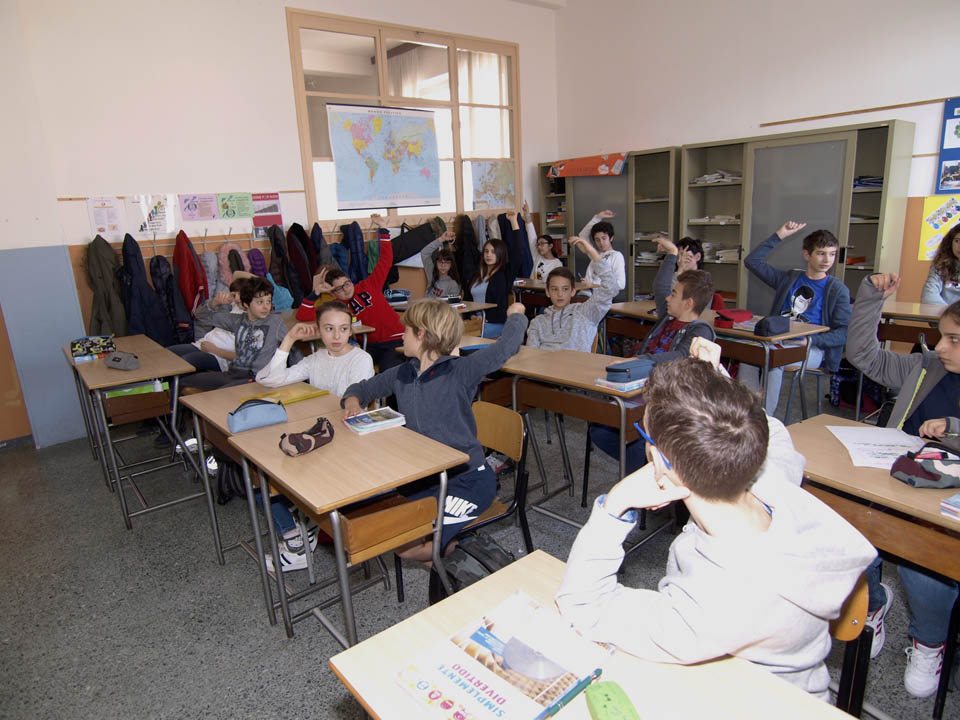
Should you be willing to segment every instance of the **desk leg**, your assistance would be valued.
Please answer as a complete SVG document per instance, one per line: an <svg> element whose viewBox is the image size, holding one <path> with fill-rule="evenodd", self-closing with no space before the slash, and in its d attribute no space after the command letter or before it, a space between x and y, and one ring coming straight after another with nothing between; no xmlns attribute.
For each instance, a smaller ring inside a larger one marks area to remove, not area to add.
<svg viewBox="0 0 960 720"><path fill-rule="evenodd" d="M115 485L124 517L125 526L128 530L132 529L129 511L126 502L119 470L115 453L110 436L108 421L105 410L103 394L101 390L94 390L94 399L97 409L103 434L101 438L101 451L105 448L109 459L112 472L112 481Z"/></svg>
<svg viewBox="0 0 960 720"><path fill-rule="evenodd" d="M768 386L768 377L770 370L770 350L771 346L769 342L763 341L761 344L764 351L764 362L762 378L760 384L761 394L765 402L767 386Z"/></svg>
<svg viewBox="0 0 960 720"><path fill-rule="evenodd" d="M78 373L75 366L71 364L71 370L74 379L85 428L93 457L96 461L99 458L97 446L94 439L94 429L92 423L91 411L88 402L88 400Z"/></svg>
<svg viewBox="0 0 960 720"><path fill-rule="evenodd" d="M248 461L244 456L241 465L242 473L247 499L249 513L261 580L262 589L267 610L268 618L271 625L275 625L277 622L269 586L269 580L263 550L261 534L257 512L254 493L252 486ZM266 514L270 514L270 509L265 507ZM279 569L279 563L274 566Z"/></svg>
<svg viewBox="0 0 960 720"><path fill-rule="evenodd" d="M539 447L534 431L533 423L528 412L523 414L524 421L526 425L527 433L531 440L535 458L541 479L544 494L548 494L548 482ZM514 375L512 382L512 409L518 413L518 391L517 389L520 376ZM545 425L549 422L545 418Z"/></svg>
<svg viewBox="0 0 960 720"><path fill-rule="evenodd" d="M285 587L284 587L282 566L280 560L279 549L271 510L269 505L271 496L268 476L264 472L259 473L261 481L259 486L263 503L267 526L267 531L276 579L281 610L286 633L288 638L293 638L293 626Z"/></svg>
<svg viewBox="0 0 960 720"><path fill-rule="evenodd" d="M618 405L620 418L619 431L619 468L621 481L626 475L626 437L627 433L626 410L625 404L621 398L617 396L612 396Z"/></svg>
<svg viewBox="0 0 960 720"><path fill-rule="evenodd" d="M100 462L104 480L108 488L112 493L115 490L111 473L109 469L103 442L104 431L101 428L100 413L95 411L95 405L93 398L96 391L89 391L87 401L89 405L98 458Z"/></svg>
<svg viewBox="0 0 960 720"><path fill-rule="evenodd" d="M454 592L442 560L443 549L441 545L442 537L443 523L448 482L448 475L446 469L440 473L440 483L438 495L438 512L433 535L433 565L448 596Z"/></svg>
<svg viewBox="0 0 960 720"><path fill-rule="evenodd" d="M336 510L332 510L329 514L334 543L335 555L341 598L341 603L346 633L346 648L356 644L358 640L349 581L346 556L343 540L340 513Z"/></svg>
<svg viewBox="0 0 960 720"><path fill-rule="evenodd" d="M225 564L222 545L222 540L219 529L210 478L208 473L207 460L204 450L204 440L198 416L194 414L193 419L194 435L197 441L198 455L198 471L204 486L215 547L218 562L221 566Z"/></svg>
<svg viewBox="0 0 960 720"><path fill-rule="evenodd" d="M799 373L799 389L801 409L802 419L805 420L809 417L805 393L805 386L804 381L811 343L809 337L805 339L805 352ZM789 418L784 417L784 422L789 424Z"/></svg>

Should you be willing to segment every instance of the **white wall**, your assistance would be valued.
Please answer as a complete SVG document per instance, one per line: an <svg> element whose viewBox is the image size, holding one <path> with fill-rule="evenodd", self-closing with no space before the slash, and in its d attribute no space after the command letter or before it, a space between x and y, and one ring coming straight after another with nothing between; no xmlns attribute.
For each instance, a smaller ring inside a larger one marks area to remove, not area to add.
<svg viewBox="0 0 960 720"><path fill-rule="evenodd" d="M3 137L26 138L14 157L27 176L20 191L30 209L14 210L21 226L33 215L46 214L56 197L168 192L208 192L301 190L303 184L283 0L169 0L159 3L142 0L101 0L95 4L53 0L2 0L4 32L23 47L22 62L17 67L2 66L0 78L17 82L26 112L3 115ZM557 142L554 10L501 0L400 0L388 3L377 0L289 0L294 7L520 43L520 80L526 195L536 195L535 163L557 157ZM56 215L64 232L52 242L81 243L91 239L84 202L58 202ZM281 195L285 222L307 219L303 193ZM0 250L29 242L19 233L0 234ZM19 8L20 22L7 24ZM227 229L210 223L211 233ZM43 176L44 161L52 170ZM57 235L45 231L45 241Z"/></svg>
<svg viewBox="0 0 960 720"><path fill-rule="evenodd" d="M759 123L951 96L960 93L960 83L949 75L950 42L944 34L946 20L957 12L957 0L802 0L737 0L731 3L694 0L569 0L566 7L557 11L558 71L562 81L558 104L560 157L573 157L607 151L624 151L849 124L896 117L918 122L914 153L936 153L942 104L760 129ZM932 190L936 158L914 159L910 195L925 195Z"/></svg>

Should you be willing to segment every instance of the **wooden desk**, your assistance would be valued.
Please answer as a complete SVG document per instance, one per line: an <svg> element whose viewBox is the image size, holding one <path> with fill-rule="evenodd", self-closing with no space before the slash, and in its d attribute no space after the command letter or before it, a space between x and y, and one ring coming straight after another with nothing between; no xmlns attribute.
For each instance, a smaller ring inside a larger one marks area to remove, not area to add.
<svg viewBox="0 0 960 720"><path fill-rule="evenodd" d="M356 644L357 638L342 533L340 508L436 473L441 474L438 498L438 517L435 523L433 563L447 590L451 592L440 554L440 543L447 486L447 470L469 461L467 455L428 438L405 427L392 428L363 436L356 434L342 424L343 410L325 414L335 427L334 441L317 451L296 457L288 457L277 447L281 433L302 432L314 425L315 417L253 430L230 437L229 442L244 456L242 465L245 482L249 484L249 462L261 469L262 491L269 497L271 480L288 497L314 515L329 514L333 536L346 636L338 634L327 620L324 625L344 647ZM271 513L266 512L269 539L275 568L281 567ZM292 621L286 595L281 588L280 603L287 634L292 637Z"/></svg>
<svg viewBox="0 0 960 720"><path fill-rule="evenodd" d="M889 299L883 303L882 317L886 319L894 319L921 321L937 322L947 305L901 302Z"/></svg>
<svg viewBox="0 0 960 720"><path fill-rule="evenodd" d="M242 465L243 457L227 440L232 434L228 427L227 415L247 399L254 395L275 390L257 383L249 383L191 395L180 398L180 403L193 411L193 426L198 450L199 466L209 482L204 447L205 439L235 462ZM220 563L224 564L223 553L237 547L244 547L255 559L259 565L262 589L270 623L276 625L276 617L269 587L267 571L263 558L262 538L252 486L246 486L248 510L253 534L255 550L249 548L243 540L224 547L214 513L214 531L218 549ZM286 405L288 421L309 420L314 423L317 417L339 410L339 396L329 394ZM306 392L316 389L304 381L283 387L300 389ZM249 483L249 475L245 475L245 481Z"/></svg>
<svg viewBox="0 0 960 720"><path fill-rule="evenodd" d="M553 598L562 578L564 563L537 550L484 579L328 660L331 668L369 714L379 719L428 717L426 711L395 682L394 675L416 655L438 643L493 608L519 588L545 607L555 607ZM638 659L621 651L607 658L601 679L615 681L625 690L642 718L709 718L719 720L765 720L773 716L781 720L829 718L850 720L848 715L754 665L732 657L691 666L660 664ZM557 716L565 720L587 720L590 716L582 693Z"/></svg>
<svg viewBox="0 0 960 720"><path fill-rule="evenodd" d="M450 303L461 315L473 313L496 307L495 303L467 301L463 301L459 303ZM401 315L408 308L411 301L397 303L392 303L391 307Z"/></svg>

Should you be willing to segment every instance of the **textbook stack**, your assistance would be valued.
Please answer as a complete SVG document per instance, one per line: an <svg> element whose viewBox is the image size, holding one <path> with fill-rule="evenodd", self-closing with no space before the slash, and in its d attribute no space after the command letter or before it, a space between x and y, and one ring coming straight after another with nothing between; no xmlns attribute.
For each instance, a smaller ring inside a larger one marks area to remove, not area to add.
<svg viewBox="0 0 960 720"><path fill-rule="evenodd" d="M642 388L645 384L648 378L637 378L639 379L623 382L617 382L608 380L605 378L596 378L595 384L602 387L623 392L630 392Z"/></svg>
<svg viewBox="0 0 960 720"><path fill-rule="evenodd" d="M385 407L359 414L345 419L346 426L358 434L363 435L394 427L405 425L405 416L389 407Z"/></svg>
<svg viewBox="0 0 960 720"><path fill-rule="evenodd" d="M940 506L941 515L955 519L960 520L960 493L958 493L941 501Z"/></svg>

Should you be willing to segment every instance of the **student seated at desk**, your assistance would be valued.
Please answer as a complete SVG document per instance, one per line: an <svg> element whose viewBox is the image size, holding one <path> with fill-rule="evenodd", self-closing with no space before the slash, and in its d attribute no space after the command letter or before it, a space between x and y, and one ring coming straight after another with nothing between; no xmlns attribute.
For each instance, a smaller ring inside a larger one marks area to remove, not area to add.
<svg viewBox="0 0 960 720"><path fill-rule="evenodd" d="M748 255L743 264L763 282L774 289L775 295L769 315L798 313L797 320L831 327L829 331L811 336L808 340L811 344L806 369L815 369L823 365L830 373L838 370L842 357L851 310L849 291L842 281L828 274L836 259L838 241L828 230L816 230L803 239L803 257L807 265L806 270L780 270L766 263L766 256L784 240L805 227L806 223L787 221L773 234ZM774 415L779 402L783 373L783 367L770 370L766 383L765 409L769 415ZM750 389L759 390L760 369L755 366L741 364L739 377Z"/></svg>
<svg viewBox="0 0 960 720"><path fill-rule="evenodd" d="M947 305L960 300L960 224L953 227L945 236L939 246L932 263L922 291L921 302L932 304Z"/></svg>
<svg viewBox="0 0 960 720"><path fill-rule="evenodd" d="M240 289L239 297L244 313L234 314L229 308L216 310L233 303L232 293L222 292L196 308L196 316L202 322L232 332L235 338L236 357L232 360L228 371L203 372L185 376L180 380L183 387L194 387L208 390L252 381L257 372L266 365L273 355L285 331L285 326L282 316L272 313L273 286L267 279L256 277L247 281Z"/></svg>
<svg viewBox="0 0 960 720"><path fill-rule="evenodd" d="M455 262L454 253L450 246L455 238L453 231L447 230L440 236L425 246L421 251L421 258L427 279L427 289L424 297L459 297L462 293L462 289L458 269Z"/></svg>
<svg viewBox="0 0 960 720"><path fill-rule="evenodd" d="M499 369L521 346L527 325L523 304L514 303L507 309L503 332L498 340L465 357L451 356L463 333L462 319L454 308L441 300L425 299L411 303L405 314L406 327L403 340L403 354L409 361L348 387L341 401L348 417L355 415L376 399L392 394L396 395L399 411L406 416L406 427L467 454L469 459L466 465L450 470L442 536L445 555L452 557L448 571L458 577L460 561L470 566L472 559L460 550L455 558L453 541L462 528L481 515L494 502L497 476L487 463L478 439L472 404L479 383L485 375ZM399 554L403 557L431 564L432 539L428 537L409 546ZM432 480L400 490L413 499L437 494L438 486Z"/></svg>
<svg viewBox="0 0 960 720"><path fill-rule="evenodd" d="M229 362L236 357L235 346L235 339L233 333L215 326L200 339L192 343L179 344L170 346L167 349L181 357L197 369L203 371L219 371L226 372L229 368ZM231 296L231 312L237 314L245 312L240 303L239 290L249 279L245 273L242 277L235 277L240 273L236 273L229 287L229 292Z"/></svg>
<svg viewBox="0 0 960 720"><path fill-rule="evenodd" d="M521 216L525 224L526 232L530 245L530 249L533 263L530 278L537 281L546 282L547 277L553 270L562 266L562 261L554 255L554 244L552 236L548 234L537 235L531 217L528 203L524 200Z"/></svg>
<svg viewBox="0 0 960 720"><path fill-rule="evenodd" d="M700 337L712 341L716 338L713 327L699 318L715 293L713 281L709 273L697 270L688 270L681 274L671 291L670 286L674 265L666 259L660 266L654 282L655 297L658 321L644 339L638 354L657 364L688 356L693 338ZM591 425L589 430L591 439L598 449L615 458L619 458L619 430L605 425ZM638 439L626 445L626 472L631 473L643 465L646 461L643 439Z"/></svg>
<svg viewBox="0 0 960 720"><path fill-rule="evenodd" d="M590 518L573 544L556 600L562 614L590 640L612 643L633 655L656 662L691 664L731 655L751 661L808 692L826 699L830 676L824 661L830 650L829 620L836 618L860 575L877 553L864 537L829 507L775 471L768 476L765 463L769 441L768 421L759 398L742 385L721 375L709 364L691 357L656 366L645 388L644 426L653 443L648 449L650 464L625 478L596 500ZM665 573L655 590L626 588L617 581L617 573L624 559L623 543L637 521L636 509L661 507L682 499L692 517L670 548ZM795 474L802 471L802 457L792 459Z"/></svg>
<svg viewBox="0 0 960 720"><path fill-rule="evenodd" d="M316 325L299 323L288 331L270 362L256 375L256 381L268 387L278 387L305 380L311 385L340 396L351 385L374 375L373 362L369 354L356 345L351 344L352 320L350 309L341 301L328 301L316 307ZM271 500L271 510L277 532L281 537L280 550L281 568L283 572L306 569L307 563L302 536L289 509L290 503L281 495ZM292 367L286 367L289 354L296 340L308 340L316 337L318 331L324 347L309 355ZM309 532L311 549L316 547L317 535L314 529ZM266 557L268 569L273 572L273 560L269 553Z"/></svg>
<svg viewBox="0 0 960 720"><path fill-rule="evenodd" d="M572 272L564 267L556 267L548 274L546 294L552 304L531 321L527 333L527 345L548 350L560 350L564 349L591 352L598 325L610 308L613 297L617 294L616 279L608 261L603 259L595 248L580 237L573 237L570 244L586 252L592 261L590 267L598 266L594 273L600 278L601 285L586 302L571 304L575 284Z"/></svg>
<svg viewBox="0 0 960 720"><path fill-rule="evenodd" d="M617 293L625 288L626 284L625 263L623 254L611 248L614 235L614 228L608 220L616 216L612 210L602 210L593 217L583 228L579 233L579 237L595 245L602 258L609 263L617 282ZM584 284L600 284L600 279L589 267L583 277Z"/></svg>
<svg viewBox="0 0 960 720"><path fill-rule="evenodd" d="M960 300L946 308L939 322L941 338L933 351L903 354L883 349L876 336L884 301L898 290L900 279L896 274L876 274L864 279L858 291L846 346L848 360L867 376L899 394L887 423L887 427L898 427L907 433L935 438L960 452L957 415L960 395ZM909 606L911 646L906 649L908 659L903 683L909 695L926 698L936 691L940 675L950 615L958 593L957 582L942 580L922 571L900 566L898 570ZM883 620L894 600L890 587L880 582L880 559L868 569L869 599L867 623L875 629L872 657L881 652L885 638Z"/></svg>
<svg viewBox="0 0 960 720"><path fill-rule="evenodd" d="M521 236L516 212L506 212L511 228L509 244L497 239L490 239L483 245L481 263L472 279L464 285L464 299L470 301L492 303L497 306L483 311L485 319L482 335L486 338L497 338L502 331L506 316L508 295L511 291L519 269L522 256Z"/></svg>

